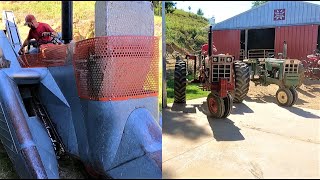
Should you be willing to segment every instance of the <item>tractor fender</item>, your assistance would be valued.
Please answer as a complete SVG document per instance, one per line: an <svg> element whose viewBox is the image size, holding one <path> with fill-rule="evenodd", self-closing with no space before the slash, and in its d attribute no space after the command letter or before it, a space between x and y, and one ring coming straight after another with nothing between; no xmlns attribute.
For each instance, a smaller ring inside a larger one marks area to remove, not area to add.
<svg viewBox="0 0 320 180"><path fill-rule="evenodd" d="M162 178L162 130L159 124L149 111L145 108L138 108L131 112L130 116L128 118L124 129L119 148L118 149L117 154L113 162L114 166L108 173L114 178L128 178L132 177L139 178Z"/></svg>

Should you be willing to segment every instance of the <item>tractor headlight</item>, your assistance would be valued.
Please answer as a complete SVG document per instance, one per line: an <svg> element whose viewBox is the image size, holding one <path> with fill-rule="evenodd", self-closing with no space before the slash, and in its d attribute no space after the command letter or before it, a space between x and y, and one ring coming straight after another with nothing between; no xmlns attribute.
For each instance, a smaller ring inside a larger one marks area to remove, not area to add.
<svg viewBox="0 0 320 180"><path fill-rule="evenodd" d="M213 59L214 62L217 62L218 60L215 56Z"/></svg>
<svg viewBox="0 0 320 180"><path fill-rule="evenodd" d="M231 62L231 58L229 56L227 59L227 62Z"/></svg>

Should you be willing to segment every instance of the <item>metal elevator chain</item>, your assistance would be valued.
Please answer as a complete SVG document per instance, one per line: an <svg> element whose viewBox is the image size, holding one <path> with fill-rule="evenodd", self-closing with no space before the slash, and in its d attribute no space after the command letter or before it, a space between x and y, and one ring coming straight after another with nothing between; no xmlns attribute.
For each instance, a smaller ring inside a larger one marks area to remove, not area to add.
<svg viewBox="0 0 320 180"><path fill-rule="evenodd" d="M39 118L42 122L47 131L48 134L51 141L53 145L54 150L57 158L58 159L65 153L65 149L61 139L60 138L53 125L46 111L42 105L39 100L35 95L35 93L32 93L32 101L31 99L32 107L34 112Z"/></svg>

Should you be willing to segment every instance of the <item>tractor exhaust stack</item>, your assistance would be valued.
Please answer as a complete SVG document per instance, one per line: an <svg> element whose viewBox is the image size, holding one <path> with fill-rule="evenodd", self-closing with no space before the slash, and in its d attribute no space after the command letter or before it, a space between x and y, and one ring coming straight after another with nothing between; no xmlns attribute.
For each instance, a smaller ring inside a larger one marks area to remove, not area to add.
<svg viewBox="0 0 320 180"><path fill-rule="evenodd" d="M67 44L71 42L70 41L74 38L72 38L73 30L73 10L72 1L62 1L62 35L62 39L66 45Z"/></svg>
<svg viewBox="0 0 320 180"><path fill-rule="evenodd" d="M286 59L287 57L287 44L285 40L283 43L283 58Z"/></svg>
<svg viewBox="0 0 320 180"><path fill-rule="evenodd" d="M212 54L212 43L213 45L212 40L212 26L209 27L208 38L208 54L210 58Z"/></svg>

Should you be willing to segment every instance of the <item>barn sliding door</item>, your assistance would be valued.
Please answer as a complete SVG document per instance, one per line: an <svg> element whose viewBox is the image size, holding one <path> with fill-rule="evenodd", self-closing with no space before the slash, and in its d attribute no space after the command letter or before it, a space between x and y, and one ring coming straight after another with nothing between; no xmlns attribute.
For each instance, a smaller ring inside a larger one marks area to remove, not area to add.
<svg viewBox="0 0 320 180"><path fill-rule="evenodd" d="M313 52L317 47L318 26L316 25L305 25L303 26L292 26L280 27L276 27L275 38L275 51L276 55L283 52L283 42L286 41L287 43L287 57L301 60L302 59L306 59L307 54L312 54Z"/></svg>
<svg viewBox="0 0 320 180"><path fill-rule="evenodd" d="M217 31L213 31L213 43L216 47L217 49L217 53L214 54L225 54L229 53L230 55L234 55L236 59L239 59L240 51L240 30L215 30Z"/></svg>

